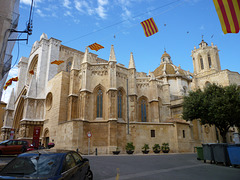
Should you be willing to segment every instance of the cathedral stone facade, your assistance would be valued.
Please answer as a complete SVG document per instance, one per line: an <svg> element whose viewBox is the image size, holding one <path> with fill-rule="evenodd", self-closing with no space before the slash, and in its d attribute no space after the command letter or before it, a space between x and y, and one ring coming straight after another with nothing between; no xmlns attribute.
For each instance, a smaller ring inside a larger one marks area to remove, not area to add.
<svg viewBox="0 0 240 180"><path fill-rule="evenodd" d="M193 73L184 70L179 66L174 65L170 56L166 51L162 54L160 66L150 73L137 72L133 56L131 52L128 68L117 62L113 46L111 46L109 60L100 59L96 54L89 53L88 48L83 52L61 45L61 41L53 38L48 39L47 35L43 33L38 41L33 44L31 52L28 58L22 57L19 62L19 79L15 91L13 90L6 108L5 120L1 132L1 139L8 139L10 135L10 130L14 129L14 138L32 139L34 127L40 127L40 141L45 145L53 140L56 148L78 150L83 153L88 153L88 146L91 154L97 149L100 154L109 154L117 148L125 153L125 146L127 142L134 142L136 153L140 153L143 145L147 143L151 147L155 144L169 143L171 152L192 152L195 146L205 142L217 142L220 138L215 128L207 125L201 126L198 120L189 123L181 118L183 97L191 90L202 88L209 83L217 83L225 86L234 83L240 85L240 77L239 73L221 69L217 46L207 44L204 40L199 44L199 48L194 47L192 54L194 69ZM65 62L59 65L50 64L55 60L62 60ZM86 135L90 132L92 134L91 139ZM228 135L230 141L231 131Z"/></svg>

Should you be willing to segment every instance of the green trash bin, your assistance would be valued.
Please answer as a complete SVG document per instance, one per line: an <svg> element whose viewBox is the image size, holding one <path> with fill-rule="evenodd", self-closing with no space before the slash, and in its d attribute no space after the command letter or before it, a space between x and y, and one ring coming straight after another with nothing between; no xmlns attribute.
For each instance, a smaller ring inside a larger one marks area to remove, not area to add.
<svg viewBox="0 0 240 180"><path fill-rule="evenodd" d="M203 160L204 159L203 152L203 147L196 147L197 151L197 160Z"/></svg>

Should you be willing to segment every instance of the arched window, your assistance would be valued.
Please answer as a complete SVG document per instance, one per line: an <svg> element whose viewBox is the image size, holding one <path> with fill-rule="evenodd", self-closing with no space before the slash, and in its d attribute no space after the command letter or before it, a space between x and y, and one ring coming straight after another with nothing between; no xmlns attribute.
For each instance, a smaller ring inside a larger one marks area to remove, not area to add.
<svg viewBox="0 0 240 180"><path fill-rule="evenodd" d="M204 69L204 66L202 56L200 56L200 61L201 69Z"/></svg>
<svg viewBox="0 0 240 180"><path fill-rule="evenodd" d="M210 54L208 54L208 61L209 67L210 69L212 65L211 58Z"/></svg>
<svg viewBox="0 0 240 180"><path fill-rule="evenodd" d="M183 86L183 93L186 94L187 92L187 87L185 86Z"/></svg>
<svg viewBox="0 0 240 180"><path fill-rule="evenodd" d="M122 92L120 91L118 91L118 118L122 118Z"/></svg>
<svg viewBox="0 0 240 180"><path fill-rule="evenodd" d="M142 122L146 122L147 120L146 106L146 101L145 100L141 100L141 120Z"/></svg>
<svg viewBox="0 0 240 180"><path fill-rule="evenodd" d="M70 72L72 64L72 61L69 61L67 64L66 68L66 72Z"/></svg>
<svg viewBox="0 0 240 180"><path fill-rule="evenodd" d="M207 87L211 85L211 83L207 81L205 84L206 88Z"/></svg>
<svg viewBox="0 0 240 180"><path fill-rule="evenodd" d="M97 117L100 118L101 118L103 113L102 114L103 110L103 93L101 89L99 89L97 95Z"/></svg>

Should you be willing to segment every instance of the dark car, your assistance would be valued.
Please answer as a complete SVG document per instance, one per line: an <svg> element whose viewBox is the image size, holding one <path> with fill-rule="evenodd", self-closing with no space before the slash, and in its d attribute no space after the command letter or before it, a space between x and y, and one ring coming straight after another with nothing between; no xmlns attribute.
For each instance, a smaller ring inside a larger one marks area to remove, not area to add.
<svg viewBox="0 0 240 180"><path fill-rule="evenodd" d="M26 140L21 140L17 139L19 140L6 140L0 143L0 155L8 155L19 154L27 151L27 150L30 146L30 142Z"/></svg>
<svg viewBox="0 0 240 180"><path fill-rule="evenodd" d="M27 152L19 155L14 159L7 164L0 172L0 179L34 179L63 180L93 180L93 175L90 169L89 160L86 158L82 158L77 152L73 151L52 149L42 149L40 150L36 150Z"/></svg>

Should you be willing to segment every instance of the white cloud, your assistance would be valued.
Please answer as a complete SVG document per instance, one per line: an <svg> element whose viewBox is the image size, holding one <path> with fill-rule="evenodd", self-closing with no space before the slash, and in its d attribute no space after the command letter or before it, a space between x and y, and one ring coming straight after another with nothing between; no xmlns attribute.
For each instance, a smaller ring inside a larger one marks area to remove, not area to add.
<svg viewBox="0 0 240 180"><path fill-rule="evenodd" d="M95 14L94 13L93 7L92 9L89 4L88 5L87 1L82 0L84 1L75 0L74 3L75 3L75 7L79 12L83 13L87 13L89 15Z"/></svg>
<svg viewBox="0 0 240 180"><path fill-rule="evenodd" d="M98 8L96 8L96 12L102 19L106 18L107 14L105 13L106 11L103 6L98 6Z"/></svg>
<svg viewBox="0 0 240 180"><path fill-rule="evenodd" d="M104 19L104 17L105 19L107 15L106 12L106 8L105 10L104 6L108 5L108 0L98 0L98 7L96 8L96 12L100 17Z"/></svg>
<svg viewBox="0 0 240 180"><path fill-rule="evenodd" d="M9 72L8 77L9 78L15 77L18 76L18 69L15 65Z"/></svg>
<svg viewBox="0 0 240 180"><path fill-rule="evenodd" d="M125 7L121 8L123 9L123 13L120 15L124 18L122 19L126 19L124 20L131 18L132 13Z"/></svg>
<svg viewBox="0 0 240 180"><path fill-rule="evenodd" d="M79 12L84 13L85 13L91 16L92 15L96 14L100 17L104 19L104 17L105 19L107 15L106 12L106 5L110 4L108 0L97 0L97 7L95 6L96 7L92 6L95 4L91 1L81 0L74 0L74 3L75 7Z"/></svg>
<svg viewBox="0 0 240 180"><path fill-rule="evenodd" d="M63 2L63 6L69 9L71 9L70 4L72 3L68 0L64 0Z"/></svg>
<svg viewBox="0 0 240 180"><path fill-rule="evenodd" d="M108 4L108 0L98 0L98 4L101 6L107 5Z"/></svg>
<svg viewBox="0 0 240 180"><path fill-rule="evenodd" d="M131 1L127 0L118 0L118 2L120 5L129 6L131 3Z"/></svg>
<svg viewBox="0 0 240 180"><path fill-rule="evenodd" d="M64 14L64 16L69 16L73 17L73 16L70 11L66 11Z"/></svg>
<svg viewBox="0 0 240 180"><path fill-rule="evenodd" d="M36 12L39 16L43 17L47 16L39 9L37 9Z"/></svg>
<svg viewBox="0 0 240 180"><path fill-rule="evenodd" d="M74 19L73 21L77 24L79 24L80 20L78 19Z"/></svg>

